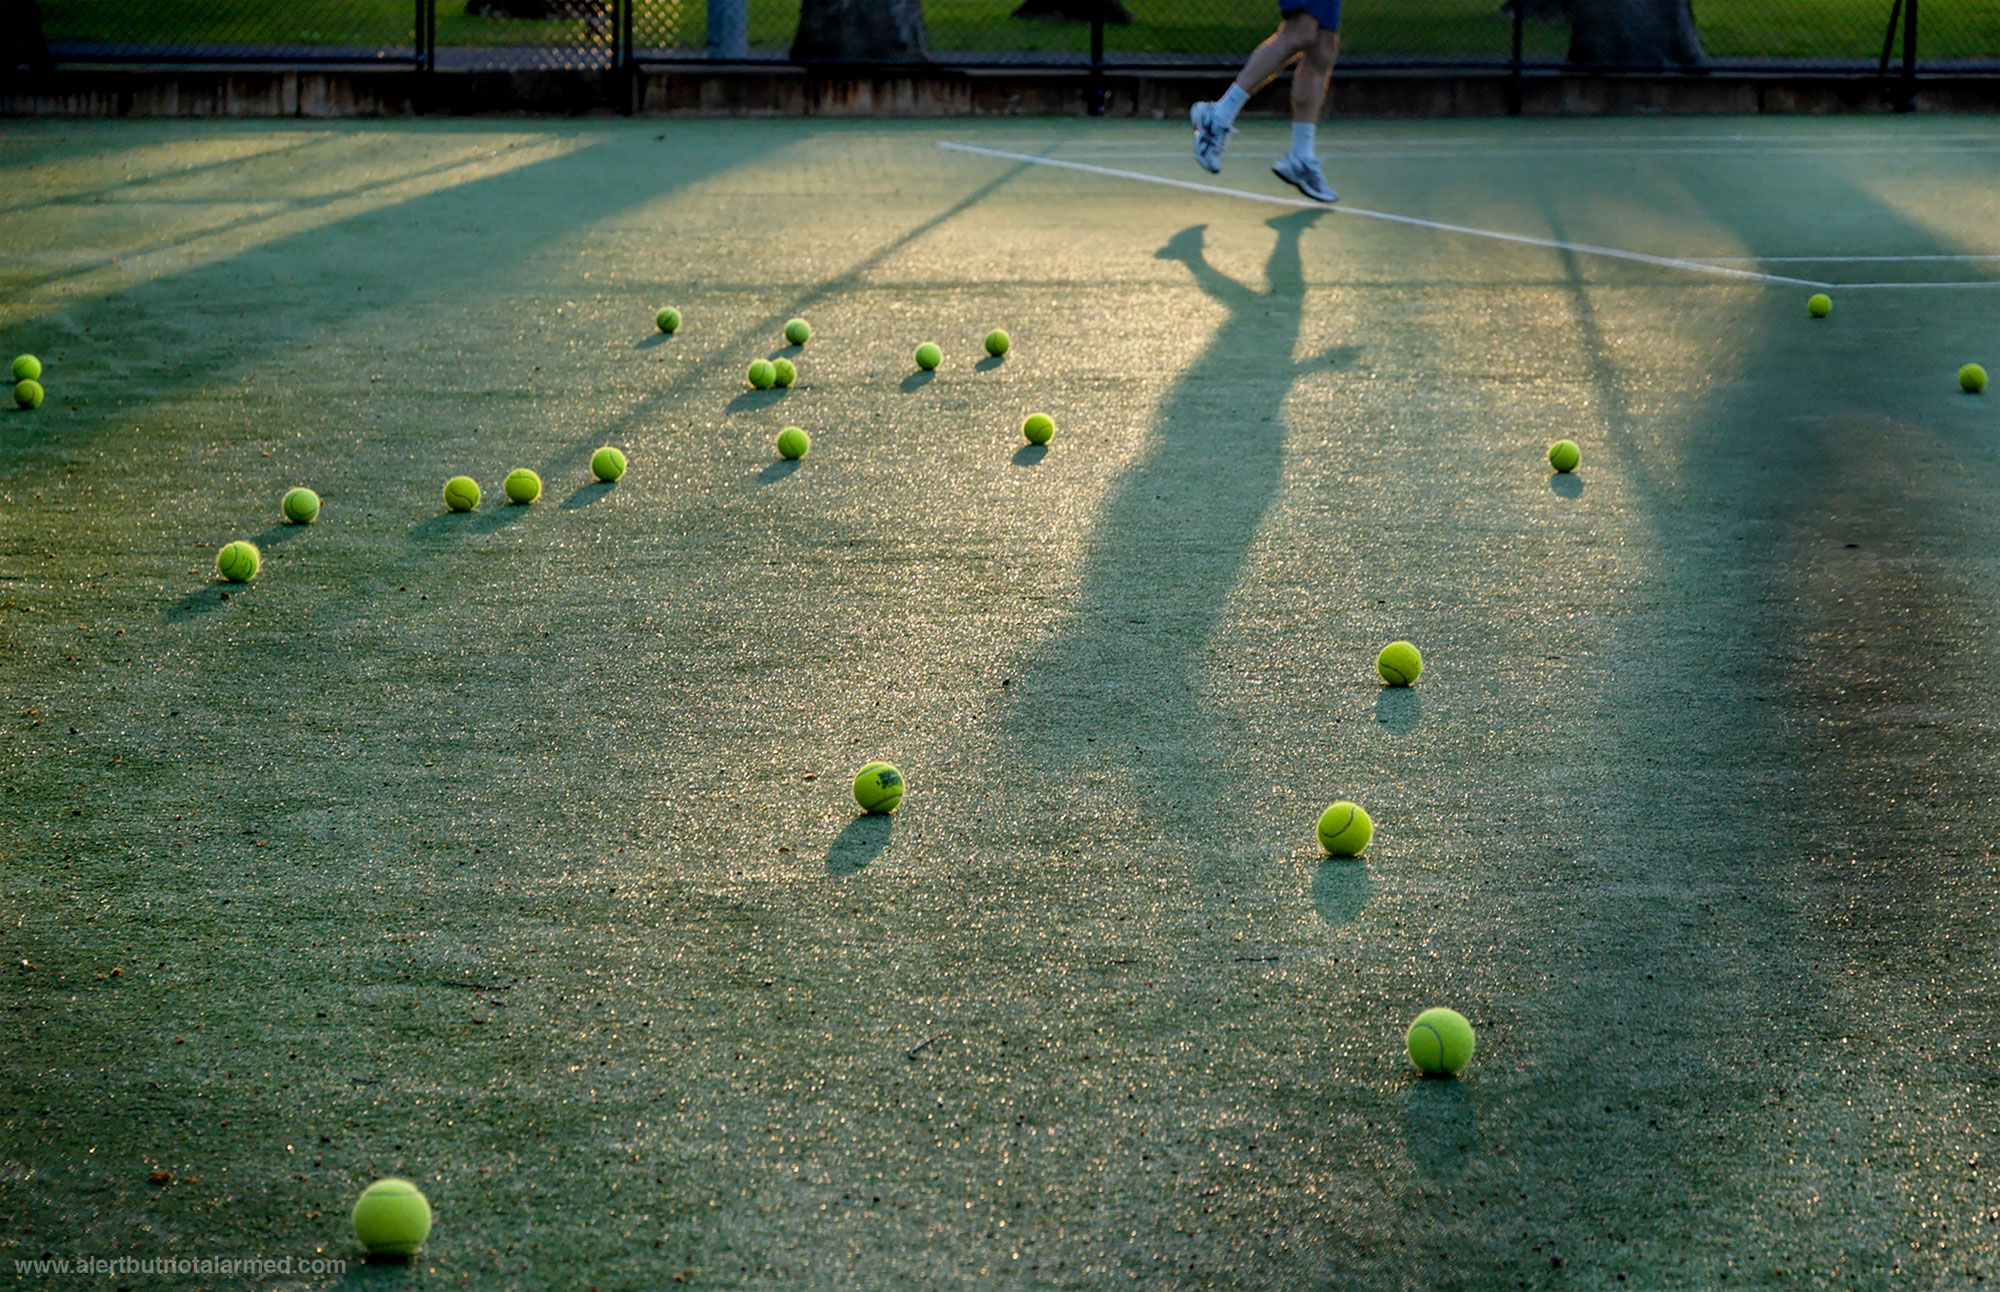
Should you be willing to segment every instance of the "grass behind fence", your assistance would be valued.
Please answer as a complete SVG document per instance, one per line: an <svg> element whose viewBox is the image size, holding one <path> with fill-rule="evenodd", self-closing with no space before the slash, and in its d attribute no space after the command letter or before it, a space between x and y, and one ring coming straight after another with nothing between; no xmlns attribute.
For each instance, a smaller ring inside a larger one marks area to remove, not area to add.
<svg viewBox="0 0 2000 1292"><path fill-rule="evenodd" d="M154 49L235 45L343 47L392 50L413 45L415 24L412 0L206 0L43 0L46 29L51 40ZM1712 56L1867 60L1880 51L1890 0L1697 0L1696 13L1705 47ZM1512 31L1496 0L1358 0L1349 6L1344 36L1347 53L1360 56L1506 57ZM1239 0L1127 0L1136 22L1107 29L1106 48L1114 55L1173 54L1232 60L1247 52L1271 27L1276 6ZM928 0L925 9L932 49L942 52L1086 53L1089 45L1088 27L1011 19L1016 0ZM467 16L465 0L439 0L438 41L444 47L571 45L592 41L592 24L582 20L533 21ZM2000 56L2000 0L1974 0L1949 7L1926 7L1919 48L1927 59ZM706 43L706 0L639 0L634 33L641 49L701 49ZM799 0L750 0L750 39L758 51L776 52L788 46L798 20ZM1565 27L1531 23L1525 46L1530 57L1559 58L1568 45Z"/></svg>

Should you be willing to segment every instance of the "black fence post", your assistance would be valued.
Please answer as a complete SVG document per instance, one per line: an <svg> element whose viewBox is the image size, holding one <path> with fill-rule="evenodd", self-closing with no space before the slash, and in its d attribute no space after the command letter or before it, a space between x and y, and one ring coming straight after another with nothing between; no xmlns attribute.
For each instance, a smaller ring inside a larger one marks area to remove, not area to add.
<svg viewBox="0 0 2000 1292"><path fill-rule="evenodd" d="M418 0L419 41L421 46L420 59L420 69L426 72L436 72L436 0Z"/></svg>
<svg viewBox="0 0 2000 1292"><path fill-rule="evenodd" d="M1525 15L1528 0L1513 0L1510 69L1506 100L1509 115L1517 116L1522 114L1524 93L1523 78L1523 58Z"/></svg>
<svg viewBox="0 0 2000 1292"><path fill-rule="evenodd" d="M1103 10L1100 6L1093 14L1091 21L1091 37L1090 68L1088 90L1088 111L1091 116L1101 116L1105 114L1107 93L1104 76L1104 21Z"/></svg>
<svg viewBox="0 0 2000 1292"><path fill-rule="evenodd" d="M1918 0L1904 0L1903 67L1902 97L1898 109L1904 112L1913 111L1915 106L1918 50Z"/></svg>

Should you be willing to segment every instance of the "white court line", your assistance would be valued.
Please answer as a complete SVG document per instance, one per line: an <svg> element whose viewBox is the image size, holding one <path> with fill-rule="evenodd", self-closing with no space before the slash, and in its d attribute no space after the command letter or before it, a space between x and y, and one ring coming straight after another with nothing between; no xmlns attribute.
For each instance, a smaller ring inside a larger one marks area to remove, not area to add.
<svg viewBox="0 0 2000 1292"><path fill-rule="evenodd" d="M1830 285L1839 290L1910 289L1914 290L1941 289L1995 288L2000 286L2000 279L1981 280L1928 282L1917 281L1901 282L1868 282Z"/></svg>
<svg viewBox="0 0 2000 1292"><path fill-rule="evenodd" d="M1749 263L1824 263L1933 262L1975 262L2000 261L2000 255L1977 253L1947 253L1943 254L1877 255L1811 255L1744 257L1692 257L1713 264Z"/></svg>
<svg viewBox="0 0 2000 1292"><path fill-rule="evenodd" d="M1294 208L1311 209L1511 243L1627 261L1752 282L1823 288L1833 288L1841 285L1612 248L1464 226L1348 206L1329 206L1308 200L1269 195L1155 175L947 141L937 141L942 149L1123 179Z"/></svg>
<svg viewBox="0 0 2000 1292"><path fill-rule="evenodd" d="M1787 146L1868 144L1899 147L1905 143L1890 135L1808 136L1730 134L1692 135L1537 135L1522 141L1508 141L1504 135L1421 137L1373 140L1342 140L1342 146L1360 148L1454 147L1485 148L1502 141L1519 148L1535 143L1647 143L1666 146L1681 143L1739 143L1768 146L1774 143ZM1017 146L1123 148L1157 147L1154 139L1096 140L1087 139L1010 140ZM1975 142L2000 145L2000 132L1924 135L1910 143ZM1276 133L1283 123L1247 122L1251 130L1268 123Z"/></svg>
<svg viewBox="0 0 2000 1292"><path fill-rule="evenodd" d="M1959 146L1936 147L1920 146L1842 147L1838 148L1774 147L1751 150L1704 147L1675 148L1583 147L1547 148L1468 148L1457 151L1423 148L1406 151L1392 151L1344 142L1321 140L1319 146L1324 155L1352 160L1441 160L1466 157L1481 158L1545 158L1563 160L1585 155L1623 157L1740 157L1751 160L1773 157L1827 157L1840 158L1880 155L1927 155L1976 156L2000 150L2000 138L1985 147ZM1092 144L1063 146L1065 156L1101 156L1127 161L1187 157L1187 148L1147 151L1100 149Z"/></svg>

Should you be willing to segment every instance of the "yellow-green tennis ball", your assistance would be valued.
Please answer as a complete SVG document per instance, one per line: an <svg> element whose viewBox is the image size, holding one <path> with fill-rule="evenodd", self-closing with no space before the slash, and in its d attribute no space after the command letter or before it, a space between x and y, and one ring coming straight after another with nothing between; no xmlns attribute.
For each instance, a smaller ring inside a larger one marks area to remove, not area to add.
<svg viewBox="0 0 2000 1292"><path fill-rule="evenodd" d="M449 479L444 486L443 495L447 507L453 512L470 512L478 507L481 497L480 487L472 478L465 476L456 476Z"/></svg>
<svg viewBox="0 0 2000 1292"><path fill-rule="evenodd" d="M14 398L19 408L31 410L39 407L43 401L45 393L42 386L36 381L31 379L23 379L14 386Z"/></svg>
<svg viewBox="0 0 2000 1292"><path fill-rule="evenodd" d="M792 361L784 358L779 358L770 362L774 372L774 383L777 387L786 388L792 386L797 376L797 370Z"/></svg>
<svg viewBox="0 0 2000 1292"><path fill-rule="evenodd" d="M866 765L857 773L853 785L853 794L858 805L866 812L873 814L893 813L904 796L905 783L897 769L887 762L877 761Z"/></svg>
<svg viewBox="0 0 2000 1292"><path fill-rule="evenodd" d="M1580 450L1574 441L1560 440L1550 445L1547 459L1556 472L1566 474L1574 471L1580 462Z"/></svg>
<svg viewBox="0 0 2000 1292"><path fill-rule="evenodd" d="M987 334L984 340L985 348L989 354L995 357L1004 356L1011 347L1011 340L1006 330L996 329Z"/></svg>
<svg viewBox="0 0 2000 1292"><path fill-rule="evenodd" d="M38 380L42 374L44 368L38 358L31 354L22 354L13 361L12 368L13 381Z"/></svg>
<svg viewBox="0 0 2000 1292"><path fill-rule="evenodd" d="M676 332L682 321L682 317L679 311L672 307L663 307L657 313L655 319L656 325L661 332L670 334Z"/></svg>
<svg viewBox="0 0 2000 1292"><path fill-rule="evenodd" d="M787 342L795 346L804 346L808 341L812 333L810 325L802 318L793 318L785 324L784 334Z"/></svg>
<svg viewBox="0 0 2000 1292"><path fill-rule="evenodd" d="M1367 812L1352 802L1338 801L1329 806L1322 814L1317 825L1317 836L1322 846L1329 855L1337 857L1358 857L1367 846L1372 836L1372 821Z"/></svg>
<svg viewBox="0 0 2000 1292"><path fill-rule="evenodd" d="M627 459L620 449L610 446L604 446L593 452L590 465L593 475L598 481L614 482L621 478L627 468Z"/></svg>
<svg viewBox="0 0 2000 1292"><path fill-rule="evenodd" d="M777 438L777 448L782 457L789 460L798 460L810 451L810 436L800 427L786 427Z"/></svg>
<svg viewBox="0 0 2000 1292"><path fill-rule="evenodd" d="M1822 293L1812 295L1808 301L1808 310L1811 317L1816 318L1824 318L1831 314L1832 302L1828 295Z"/></svg>
<svg viewBox="0 0 2000 1292"><path fill-rule="evenodd" d="M217 570L222 577L231 582L246 583L255 579L259 572L261 564L260 552L255 545L247 541L238 540L229 543L220 549L217 558Z"/></svg>
<svg viewBox="0 0 2000 1292"><path fill-rule="evenodd" d="M504 492L512 503L524 505L534 503L541 495L542 483L537 473L529 469L521 468L509 472L503 483Z"/></svg>
<svg viewBox="0 0 2000 1292"><path fill-rule="evenodd" d="M919 368L926 371L933 371L938 368L942 360L942 350L934 343L923 343L917 349L915 355L916 362Z"/></svg>
<svg viewBox="0 0 2000 1292"><path fill-rule="evenodd" d="M769 362L761 359L752 362L747 369L747 379L750 386L760 390L771 388L776 380L775 367Z"/></svg>
<svg viewBox="0 0 2000 1292"><path fill-rule="evenodd" d="M1378 655L1376 665L1378 672L1384 681L1392 686L1409 686L1417 680L1422 671L1422 659L1419 651L1412 643L1405 641L1395 641L1384 647Z"/></svg>
<svg viewBox="0 0 2000 1292"><path fill-rule="evenodd" d="M306 488L300 487L289 490L283 497L281 505L284 516L291 524L308 525L313 523L320 511L320 498L315 492Z"/></svg>
<svg viewBox="0 0 2000 1292"><path fill-rule="evenodd" d="M404 1179L387 1178L377 1181L364 1190L354 1206L352 1218L356 1236L371 1255L405 1257L413 1255L426 1239L432 1227L432 1212L424 1194L412 1183Z"/></svg>
<svg viewBox="0 0 2000 1292"><path fill-rule="evenodd" d="M1051 441L1055 428L1052 419L1043 414L1032 414L1025 419L1022 430L1025 437L1031 444L1044 445Z"/></svg>
<svg viewBox="0 0 2000 1292"><path fill-rule="evenodd" d="M1981 393L1987 388L1988 376L1983 366L1976 364L1965 364L1959 371L1958 380L1961 387L1967 393Z"/></svg>
<svg viewBox="0 0 2000 1292"><path fill-rule="evenodd" d="M1439 1007L1425 1010L1413 1021L1406 1035L1406 1044L1411 1060L1423 1073L1436 1076L1455 1075L1465 1067L1475 1050L1475 1034L1469 1022L1459 1013L1448 1008Z"/></svg>

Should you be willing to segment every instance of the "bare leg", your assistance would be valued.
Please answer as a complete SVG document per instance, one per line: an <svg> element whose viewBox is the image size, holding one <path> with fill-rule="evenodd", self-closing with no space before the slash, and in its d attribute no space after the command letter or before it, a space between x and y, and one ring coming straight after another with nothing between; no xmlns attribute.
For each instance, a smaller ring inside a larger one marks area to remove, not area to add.
<svg viewBox="0 0 2000 1292"><path fill-rule="evenodd" d="M1312 49L1321 33L1317 21L1304 13L1288 14L1279 29L1258 46L1247 61L1234 84L1248 95L1253 95L1276 77L1291 60Z"/></svg>
<svg viewBox="0 0 2000 1292"><path fill-rule="evenodd" d="M1317 29L1314 39L1304 50L1293 76L1291 96L1293 122L1317 124L1322 113L1329 80L1338 56L1339 32Z"/></svg>

